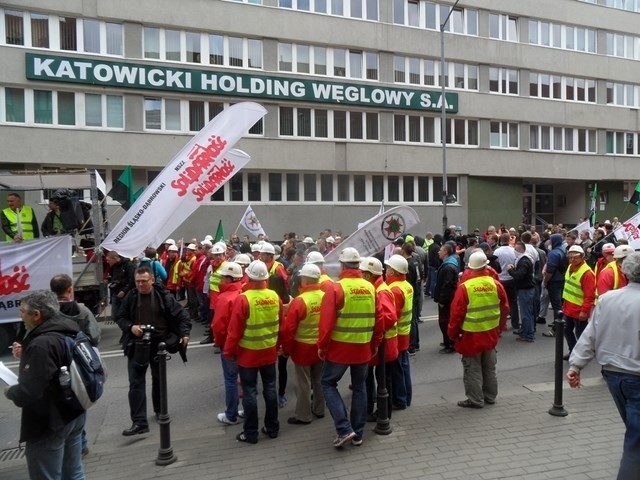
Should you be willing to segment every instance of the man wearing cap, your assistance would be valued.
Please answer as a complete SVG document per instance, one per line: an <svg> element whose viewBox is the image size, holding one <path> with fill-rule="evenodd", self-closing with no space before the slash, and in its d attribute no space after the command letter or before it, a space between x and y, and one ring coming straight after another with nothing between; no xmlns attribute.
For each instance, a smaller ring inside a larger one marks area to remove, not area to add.
<svg viewBox="0 0 640 480"><path fill-rule="evenodd" d="M278 405L276 386L276 362L277 358L279 327L283 320L284 316L282 303L275 292L267 288L268 270L265 264L260 260L251 262L246 271L249 281L233 304L227 337L224 345L223 356L236 360L243 390L243 403L245 418L242 432L236 436L237 441L253 444L258 443L258 429L259 425L257 401L257 378L259 373L263 386L266 412L262 432L271 438L276 438L279 432Z"/></svg>
<svg viewBox="0 0 640 480"><path fill-rule="evenodd" d="M290 304L281 332L283 355L291 357L294 364L297 389L297 399L294 416L288 419L288 424L301 425L311 424L312 417L324 418L325 401L322 392L321 382L323 362L318 358L317 349L321 303L324 293L319 284L320 270L315 264L307 263L300 268L301 287L299 294ZM313 399L310 395L313 390Z"/></svg>
<svg viewBox="0 0 640 480"><path fill-rule="evenodd" d="M210 326L211 318L209 307L208 285L205 285L208 270L209 260L212 245L211 241L205 239L201 243L202 247L202 251L198 252L194 266L195 273L194 280L194 284L198 301L198 307L200 323L206 326Z"/></svg>
<svg viewBox="0 0 640 480"><path fill-rule="evenodd" d="M377 415L374 411L374 406L376 399L376 381L379 385L384 382L388 395L388 418L391 418L392 404L392 372L398 356L397 331L397 317L394 296L389 287L384 280L382 263L376 257L365 257L360 260L360 268L364 279L371 283L376 291L376 322L380 322L383 326L384 332L383 342L384 346L384 359L380 351L370 360L367 381L367 421L377 421ZM382 378L380 366L381 362L385 362L385 378Z"/></svg>
<svg viewBox="0 0 640 480"><path fill-rule="evenodd" d="M602 245L601 256L597 262L593 270L597 280L601 273L606 266L614 260L613 256L615 249L615 245L612 243L606 243Z"/></svg>
<svg viewBox="0 0 640 480"><path fill-rule="evenodd" d="M597 276L596 280L597 292L598 297L611 290L615 290L626 286L628 282L626 277L621 267L623 260L629 255L634 252L633 248L628 245L620 245L614 248L614 251L612 255L613 259L605 266Z"/></svg>
<svg viewBox="0 0 640 480"><path fill-rule="evenodd" d="M382 324L375 320L375 289L371 284L362 278L362 273L359 269L360 255L356 249L348 247L341 251L339 259L342 269L339 278L332 289L327 289L321 305L318 346L318 356L325 361L321 383L327 406L332 416L337 434L332 446L340 448L349 441L358 446L362 445L367 406L366 391L366 380L369 360L375 354L384 334ZM353 392L349 420L344 402L337 388L337 384L349 367Z"/></svg>
<svg viewBox="0 0 640 480"><path fill-rule="evenodd" d="M571 388L579 388L581 384L580 371L595 357L602 368L602 374L606 382L626 428L623 447L623 452L617 479L622 480L640 478L640 394L640 346L637 335L640 330L640 253L631 252L622 263L622 270L629 281L628 285L600 297L587 326L574 348L569 359L569 369L566 375Z"/></svg>
<svg viewBox="0 0 640 480"><path fill-rule="evenodd" d="M481 408L486 404L494 404L498 391L496 372L496 347L506 324L509 307L507 296L502 284L486 273L487 257L482 251L476 251L470 258L469 267L474 274L457 288L451 307L451 316L447 334L454 343L455 348L462 356L464 389L467 399L458 402L458 406L465 408Z"/></svg>
<svg viewBox="0 0 640 480"><path fill-rule="evenodd" d="M569 266L565 273L565 282L562 296L563 300L563 311L565 323L564 335L567 341L569 353L563 357L566 361L585 328L595 302L596 290L596 279L594 273L585 261L585 255L583 250L580 246L574 245L567 252Z"/></svg>
<svg viewBox="0 0 640 480"><path fill-rule="evenodd" d="M398 357L392 370L392 376L393 386L391 395L393 408L403 410L411 405L412 397L412 388L409 357L410 336L412 324L414 288L406 279L409 266L407 260L401 255L393 255L384 262L386 266L386 281L394 297L397 321Z"/></svg>
<svg viewBox="0 0 640 480"><path fill-rule="evenodd" d="M242 282L244 274L240 265L234 262L225 262L220 272L221 280L219 286L220 293L218 297L216 307L210 327L214 337L214 343L220 350L224 349L233 305L236 299L242 292ZM225 391L225 411L218 414L217 418L219 422L230 425L238 424L238 367L234 359L221 355L221 360Z"/></svg>

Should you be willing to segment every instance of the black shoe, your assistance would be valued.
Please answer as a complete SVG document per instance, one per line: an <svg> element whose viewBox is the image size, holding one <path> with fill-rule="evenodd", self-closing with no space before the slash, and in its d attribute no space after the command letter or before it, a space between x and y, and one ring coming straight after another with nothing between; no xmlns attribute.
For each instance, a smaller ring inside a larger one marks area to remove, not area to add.
<svg viewBox="0 0 640 480"><path fill-rule="evenodd" d="M522 333L522 329L518 328L520 329L515 329L511 332L515 335L520 335Z"/></svg>
<svg viewBox="0 0 640 480"><path fill-rule="evenodd" d="M483 408L483 406L478 404L476 404L467 399L468 400L460 401L457 404L459 407L475 409L479 409Z"/></svg>
<svg viewBox="0 0 640 480"><path fill-rule="evenodd" d="M321 419L325 417L325 415L323 414L318 414L312 413L315 418Z"/></svg>
<svg viewBox="0 0 640 480"><path fill-rule="evenodd" d="M257 444L258 440L257 438L248 437L243 431L236 436L236 440L247 443L253 444Z"/></svg>
<svg viewBox="0 0 640 480"><path fill-rule="evenodd" d="M392 410L404 410L408 407L406 405L392 404Z"/></svg>
<svg viewBox="0 0 640 480"><path fill-rule="evenodd" d="M538 317L536 321L537 324L546 324L546 319L542 317Z"/></svg>
<svg viewBox="0 0 640 480"><path fill-rule="evenodd" d="M130 436L147 433L149 432L149 430L148 426L144 426L136 424L133 424L130 428L123 431L122 434L124 436Z"/></svg>
<svg viewBox="0 0 640 480"><path fill-rule="evenodd" d="M263 426L261 430L262 433L268 436L272 439L274 439L278 437L278 432L270 432Z"/></svg>
<svg viewBox="0 0 640 480"><path fill-rule="evenodd" d="M439 351L440 354L450 354L455 353L455 350L453 348L449 347L445 347L440 350Z"/></svg>
<svg viewBox="0 0 640 480"><path fill-rule="evenodd" d="M408 351L408 355L412 356L416 355L416 349L414 348L409 348Z"/></svg>
<svg viewBox="0 0 640 480"><path fill-rule="evenodd" d="M86 447L82 449L82 457L84 457L89 454L89 449L90 448Z"/></svg>
<svg viewBox="0 0 640 480"><path fill-rule="evenodd" d="M208 335L203 339L199 343L203 345L206 344L211 344L213 343L213 339L212 336Z"/></svg>

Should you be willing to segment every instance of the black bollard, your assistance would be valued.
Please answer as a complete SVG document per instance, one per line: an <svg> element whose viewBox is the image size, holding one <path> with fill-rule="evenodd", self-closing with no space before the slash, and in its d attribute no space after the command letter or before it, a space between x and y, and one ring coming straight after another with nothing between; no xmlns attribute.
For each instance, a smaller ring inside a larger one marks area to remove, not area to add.
<svg viewBox="0 0 640 480"><path fill-rule="evenodd" d="M563 404L563 389L564 371L563 358L564 336L564 331L565 323L561 316L560 318L554 320L555 342L555 376L554 401L553 405L548 412L550 415L562 417L569 415Z"/></svg>
<svg viewBox="0 0 640 480"><path fill-rule="evenodd" d="M386 387L386 378L385 345L386 341L384 338L380 345L378 354L379 356L379 363L377 367L377 405L377 414L376 425L374 428L374 433L381 435L389 435L392 431L389 418L388 405L389 393Z"/></svg>
<svg viewBox="0 0 640 480"><path fill-rule="evenodd" d="M155 463L160 466L165 466L174 463L177 459L173 452L171 445L170 424L170 418L168 414L167 374L166 363L169 356L166 350L166 344L162 341L158 346L158 358L157 356L159 374L160 400L160 412L158 422L160 430L160 447L158 451L158 456Z"/></svg>

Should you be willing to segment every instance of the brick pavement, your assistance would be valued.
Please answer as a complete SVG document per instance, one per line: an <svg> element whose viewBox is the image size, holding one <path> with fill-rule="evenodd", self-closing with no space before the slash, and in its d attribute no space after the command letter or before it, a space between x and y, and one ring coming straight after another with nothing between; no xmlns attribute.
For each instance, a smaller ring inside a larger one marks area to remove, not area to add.
<svg viewBox="0 0 640 480"><path fill-rule="evenodd" d="M179 461L164 468L155 465L159 442L158 429L155 425L151 434L130 439L113 432L99 436L85 460L87 478L91 480L146 479L176 477L181 480L198 479L300 479L310 480L409 479L413 478L440 479L509 479L536 480L570 478L574 480L615 478L621 453L624 428L604 383L598 380L580 390L565 390L564 402L569 412L569 417L553 417L547 413L553 398L553 391L526 391L499 397L496 405L479 410L461 409L451 402L416 405L404 411L393 412L393 433L386 437L374 435L368 423L364 446L360 447L349 446L339 451L330 446L335 433L329 416L308 426L286 425L286 411L281 414L281 436L274 440L262 435L259 443L252 446L236 442L234 438L242 426L225 427L216 422L213 414L193 424L172 424L172 446ZM25 460L0 461L0 477L4 480L27 480Z"/></svg>

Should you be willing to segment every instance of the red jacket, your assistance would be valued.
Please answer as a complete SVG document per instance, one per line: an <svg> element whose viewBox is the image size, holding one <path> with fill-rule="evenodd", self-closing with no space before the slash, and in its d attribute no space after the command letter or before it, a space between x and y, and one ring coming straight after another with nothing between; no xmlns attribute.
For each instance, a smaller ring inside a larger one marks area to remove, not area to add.
<svg viewBox="0 0 640 480"><path fill-rule="evenodd" d="M197 257L194 263L193 267L195 271L194 278L194 286L197 292L203 292L204 288L204 282L208 266L208 258L206 254L202 254Z"/></svg>
<svg viewBox="0 0 640 480"><path fill-rule="evenodd" d="M398 287L390 287L393 294L396 313L396 319L400 319L401 317L405 302L404 292ZM408 350L410 343L410 335L399 335L397 337L397 346L399 353ZM397 281L402 281L406 280L406 275L399 275L395 276L387 276L387 285Z"/></svg>
<svg viewBox="0 0 640 480"><path fill-rule="evenodd" d="M473 277L474 270L469 268L465 268L459 278L458 283L460 284L469 279ZM495 269L487 265L485 272L497 281L499 281L499 276Z"/></svg>
<svg viewBox="0 0 640 480"><path fill-rule="evenodd" d="M331 335L337 319L337 312L344 307L344 294L343 287L339 282L335 282L332 288L326 288L321 307L320 318L318 349L326 353L326 359L335 363L349 365L367 363L377 349L384 335L384 325L376 318L372 339L369 344L356 344L331 340ZM346 269L340 274L340 278L362 278L362 272L358 269Z"/></svg>
<svg viewBox="0 0 640 480"><path fill-rule="evenodd" d="M247 298L242 295L238 295L233 304L226 341L224 346L223 355L229 358L234 358L239 366L247 368L251 368L274 364L277 360L277 349L280 342L278 339L275 346L266 349L258 350L253 350L244 348L239 345L239 341L243 336L249 314L249 306ZM251 290L267 290L267 281L250 281L243 289L243 291ZM281 300L279 303L279 322L281 326L283 322L283 306Z"/></svg>
<svg viewBox="0 0 640 480"><path fill-rule="evenodd" d="M488 350L495 348L505 327L509 310L509 305L507 296L503 286L499 282L495 280L483 269L473 271L467 279L486 276L492 279L496 286L500 304L500 321L499 326L491 330L480 332L472 332L462 331L462 327L467 311L469 300L466 288L460 284L455 293L451 306L451 311L448 329L447 333L450 339L454 341L454 346L456 351L465 356L473 356Z"/></svg>
<svg viewBox="0 0 640 480"><path fill-rule="evenodd" d="M282 348L285 355L291 355L292 360L296 365L309 366L321 361L318 355L318 350L317 343L310 344L299 342L295 340L296 335L299 323L307 317L307 311L305 302L298 296L292 300L285 318L281 331ZM322 290L320 283L300 288L300 293L316 290Z"/></svg>
<svg viewBox="0 0 640 480"><path fill-rule="evenodd" d="M603 268L599 273L596 280L597 284L597 293L599 297L608 291L614 289L614 284L615 280L614 269L618 270L618 289L627 285L628 281L621 268L620 264L614 260L610 268Z"/></svg>
<svg viewBox="0 0 640 480"><path fill-rule="evenodd" d="M382 322L384 332L396 326L397 320L397 315L394 300L394 295L388 290L376 291L376 322ZM399 354L398 349L398 337L396 336L390 339L384 339L385 349L385 362L390 362L396 360ZM369 364L373 366L378 365L380 356L378 353L371 360ZM382 276L379 276L374 283L376 290L384 281Z"/></svg>
<svg viewBox="0 0 640 480"><path fill-rule="evenodd" d="M217 306L211 324L211 329L214 335L214 344L222 349L226 341L233 304L242 291L242 281L221 284L220 288L221 292L218 298Z"/></svg>
<svg viewBox="0 0 640 480"><path fill-rule="evenodd" d="M574 319L578 319L581 312L586 314L585 322L587 320L595 303L596 283L595 274L590 269L581 276L581 287L583 294L583 301L582 305L578 305L563 299L563 306L562 310L565 315ZM573 272L582 266L583 260L580 264L574 267L570 265L568 268L570 273Z"/></svg>

